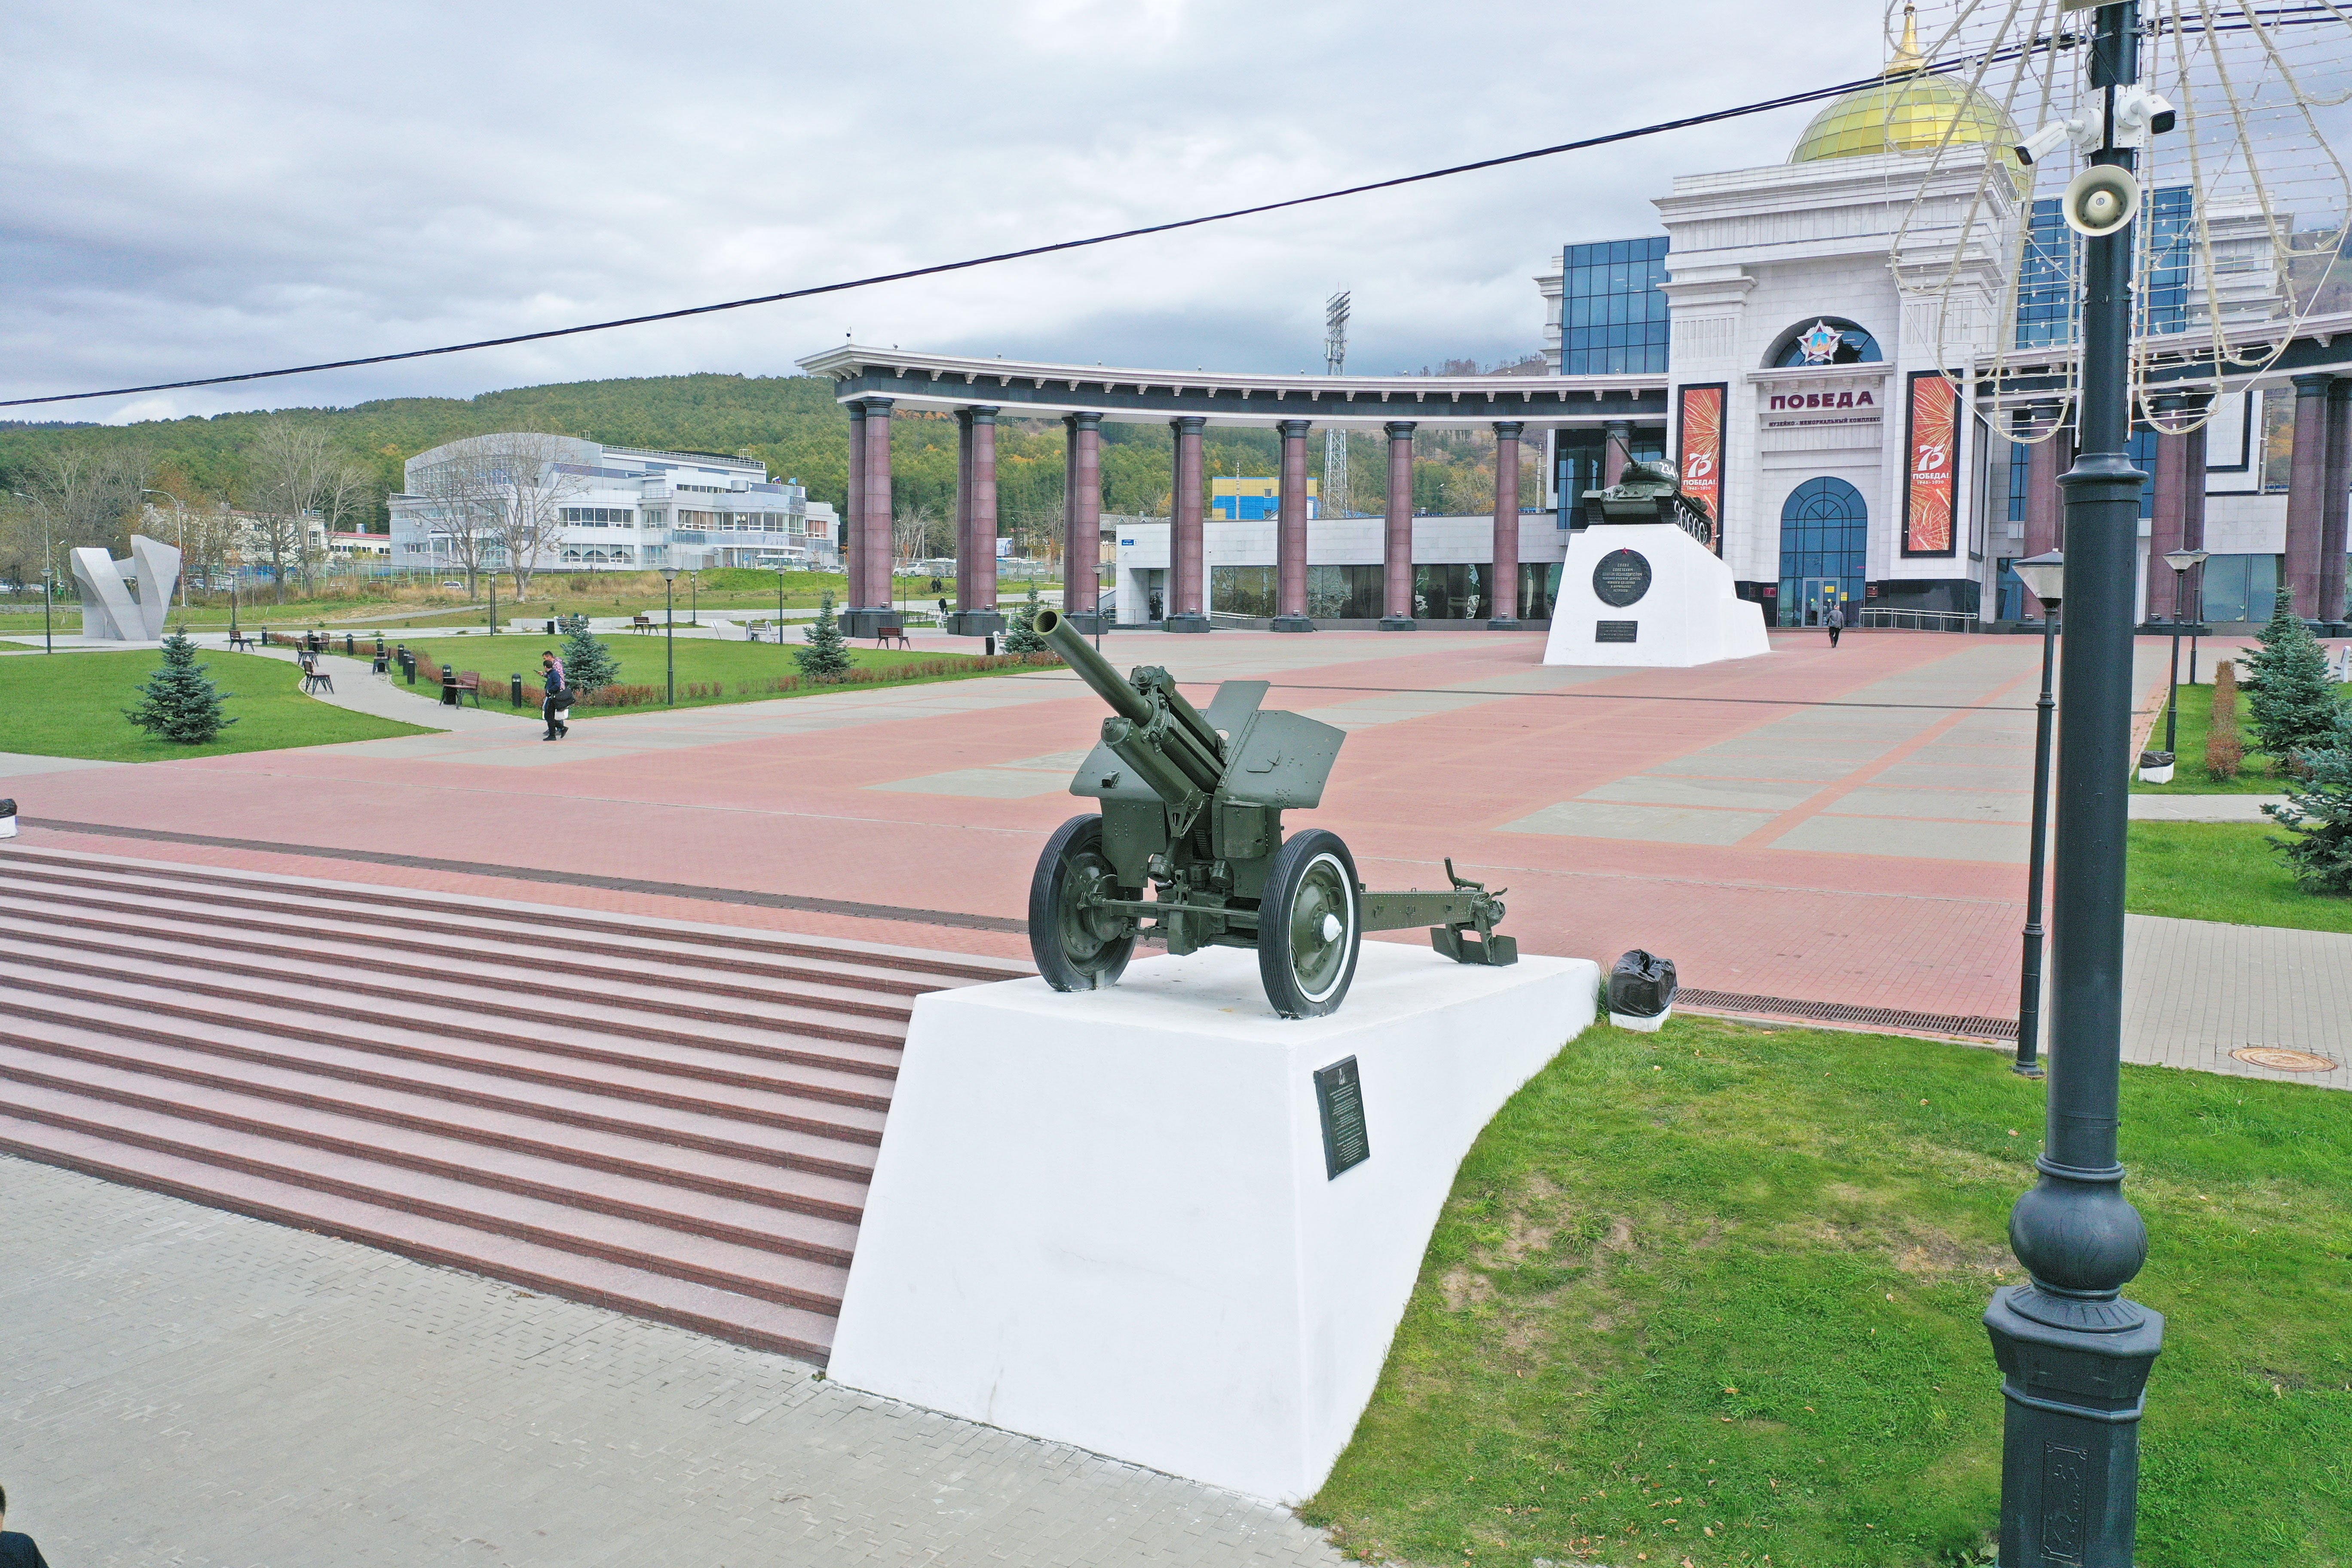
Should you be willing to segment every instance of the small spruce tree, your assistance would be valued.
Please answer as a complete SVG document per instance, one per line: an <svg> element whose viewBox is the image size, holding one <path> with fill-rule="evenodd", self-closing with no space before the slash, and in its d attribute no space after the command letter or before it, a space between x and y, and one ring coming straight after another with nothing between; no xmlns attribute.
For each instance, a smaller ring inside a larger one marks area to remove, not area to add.
<svg viewBox="0 0 2352 1568"><path fill-rule="evenodd" d="M2293 590L2284 584L2279 588L2274 614L2259 637L2261 649L2252 657L2248 704L2265 752L2285 763L2305 751L2326 744L2336 723L2337 701L2328 677L2326 654L2305 622L2294 613Z"/></svg>
<svg viewBox="0 0 2352 1568"><path fill-rule="evenodd" d="M163 664L142 688L142 699L125 714L132 724L163 740L176 743L196 745L211 742L224 727L237 721L224 715L222 694L205 676L206 667L195 663L195 647L184 632L174 631L163 643Z"/></svg>
<svg viewBox="0 0 2352 1568"><path fill-rule="evenodd" d="M2263 809L2294 837L2269 839L2306 891L2340 896L2352 895L2352 710L2339 709L2323 743L2296 752L2294 771L2302 783L2289 784L2285 805L2265 804Z"/></svg>
<svg viewBox="0 0 2352 1568"><path fill-rule="evenodd" d="M583 699L597 689L618 683L621 672L620 661L610 647L591 634L585 615L576 614L558 620L564 637L562 657L566 676L575 693Z"/></svg>
<svg viewBox="0 0 2352 1568"><path fill-rule="evenodd" d="M816 681L837 681L852 668L849 652L834 613L834 595L828 592L822 595L818 617L803 633L805 646L793 651L795 660L804 678Z"/></svg>
<svg viewBox="0 0 2352 1568"><path fill-rule="evenodd" d="M1043 606L1039 597L1036 578L1033 575L1029 578L1025 598L1020 610L1013 616L1003 645L1007 653L1024 655L1048 652L1049 645L1034 628L1034 623Z"/></svg>

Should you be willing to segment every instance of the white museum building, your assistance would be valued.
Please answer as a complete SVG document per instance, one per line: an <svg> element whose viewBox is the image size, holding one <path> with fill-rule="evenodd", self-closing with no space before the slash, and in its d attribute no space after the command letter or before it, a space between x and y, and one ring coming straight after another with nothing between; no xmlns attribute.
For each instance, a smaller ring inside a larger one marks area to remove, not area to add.
<svg viewBox="0 0 2352 1568"><path fill-rule="evenodd" d="M799 480L772 481L762 461L737 457L609 446L572 437L531 437L540 470L529 482L559 510L561 526L540 550L537 570L698 570L721 566L837 568L839 523L829 504L810 502ZM404 464L403 490L389 497L392 565L446 570L457 563L456 513L447 469L499 461L502 437L453 442L417 454Z"/></svg>

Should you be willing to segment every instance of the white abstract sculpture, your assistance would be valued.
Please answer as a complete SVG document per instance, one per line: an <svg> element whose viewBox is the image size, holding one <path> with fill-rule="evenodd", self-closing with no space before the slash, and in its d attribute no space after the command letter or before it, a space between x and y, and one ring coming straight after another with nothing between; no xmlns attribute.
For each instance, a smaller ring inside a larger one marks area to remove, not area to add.
<svg viewBox="0 0 2352 1568"><path fill-rule="evenodd" d="M82 597L84 637L111 640L160 641L180 569L181 552L176 548L136 533L131 536L131 559L118 562L103 548L77 548L70 552L71 569ZM136 584L135 601L128 585Z"/></svg>

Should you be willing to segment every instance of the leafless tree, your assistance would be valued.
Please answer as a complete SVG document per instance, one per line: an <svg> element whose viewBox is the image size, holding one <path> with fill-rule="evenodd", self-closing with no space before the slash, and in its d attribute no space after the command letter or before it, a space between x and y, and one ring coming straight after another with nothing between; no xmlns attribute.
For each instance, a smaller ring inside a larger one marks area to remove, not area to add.
<svg viewBox="0 0 2352 1568"><path fill-rule="evenodd" d="M447 538L452 563L465 571L470 594L479 574L503 565L513 576L518 599L524 598L542 556L561 543L566 503L590 487L591 476L565 470L575 446L563 438L535 432L506 432L455 442L449 457L419 478L420 489L431 510L434 533Z"/></svg>
<svg viewBox="0 0 2352 1568"><path fill-rule="evenodd" d="M66 552L77 547L121 548L126 535L125 520L138 510L141 493L152 471L152 455L138 446L100 447L61 446L44 453L32 467L25 494L25 514L44 566L54 569L60 580L70 581Z"/></svg>
<svg viewBox="0 0 2352 1568"><path fill-rule="evenodd" d="M340 465L323 428L279 417L265 424L248 455L247 554L270 563L277 600L284 603L289 569L300 572L307 580L315 569L324 541L313 540L312 526L330 477Z"/></svg>
<svg viewBox="0 0 2352 1568"><path fill-rule="evenodd" d="M894 552L898 562L903 564L929 558L934 553L933 542L940 521L930 508L923 505L900 504L894 521Z"/></svg>

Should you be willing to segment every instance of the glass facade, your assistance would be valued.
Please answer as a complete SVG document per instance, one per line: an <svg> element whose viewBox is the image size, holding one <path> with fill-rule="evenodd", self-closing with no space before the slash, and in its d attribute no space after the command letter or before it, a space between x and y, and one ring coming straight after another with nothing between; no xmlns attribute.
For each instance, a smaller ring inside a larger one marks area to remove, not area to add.
<svg viewBox="0 0 2352 1568"><path fill-rule="evenodd" d="M2032 205L2017 284L2016 347L2024 348L2066 345L2072 339L2072 288L2076 258L2076 237L2063 219L2058 197L2036 199Z"/></svg>
<svg viewBox="0 0 2352 1568"><path fill-rule="evenodd" d="M2266 622L2276 610L2277 557L2271 554L2214 554L2210 556L2202 569L2202 616L2206 622Z"/></svg>
<svg viewBox="0 0 2352 1568"><path fill-rule="evenodd" d="M1562 326L1562 374L1655 373L1668 369L1669 303L1659 285L1665 281L1668 238L1662 237L1567 246L1563 254Z"/></svg>
<svg viewBox="0 0 2352 1568"><path fill-rule="evenodd" d="M2168 186L2150 192L2141 216L2138 237L2146 247L2147 270L2143 294L2144 316L2139 331L2147 333L2177 333L2188 330L2189 281L2194 247L2193 190L2187 186Z"/></svg>
<svg viewBox="0 0 2352 1568"><path fill-rule="evenodd" d="M1843 600L1850 618L1855 616L1865 599L1868 531L1867 506L1861 492L1844 479L1826 476L1807 480L1792 490L1781 508L1780 618L1782 625L1819 625L1830 604Z"/></svg>
<svg viewBox="0 0 2352 1568"><path fill-rule="evenodd" d="M1414 569L1413 614L1416 619L1465 620L1488 618L1491 614L1487 585L1493 570L1490 564L1452 563L1418 565Z"/></svg>
<svg viewBox="0 0 2352 1568"><path fill-rule="evenodd" d="M1384 569L1378 565L1316 565L1308 568L1307 615L1318 620L1378 620L1383 614ZM1210 568L1210 611L1255 618L1271 618L1278 613L1276 568L1273 566L1217 566Z"/></svg>
<svg viewBox="0 0 2352 1568"><path fill-rule="evenodd" d="M2073 341L2074 284L2081 257L2081 241L2061 216L2059 197L2044 197L2032 202L2018 282L2017 348L2066 346ZM2176 333L2188 330L2189 283L2194 247L2193 190L2187 186L2165 186L2148 193L2136 221L2135 250L2147 268L2137 296L2141 317L2135 330L2144 333Z"/></svg>

